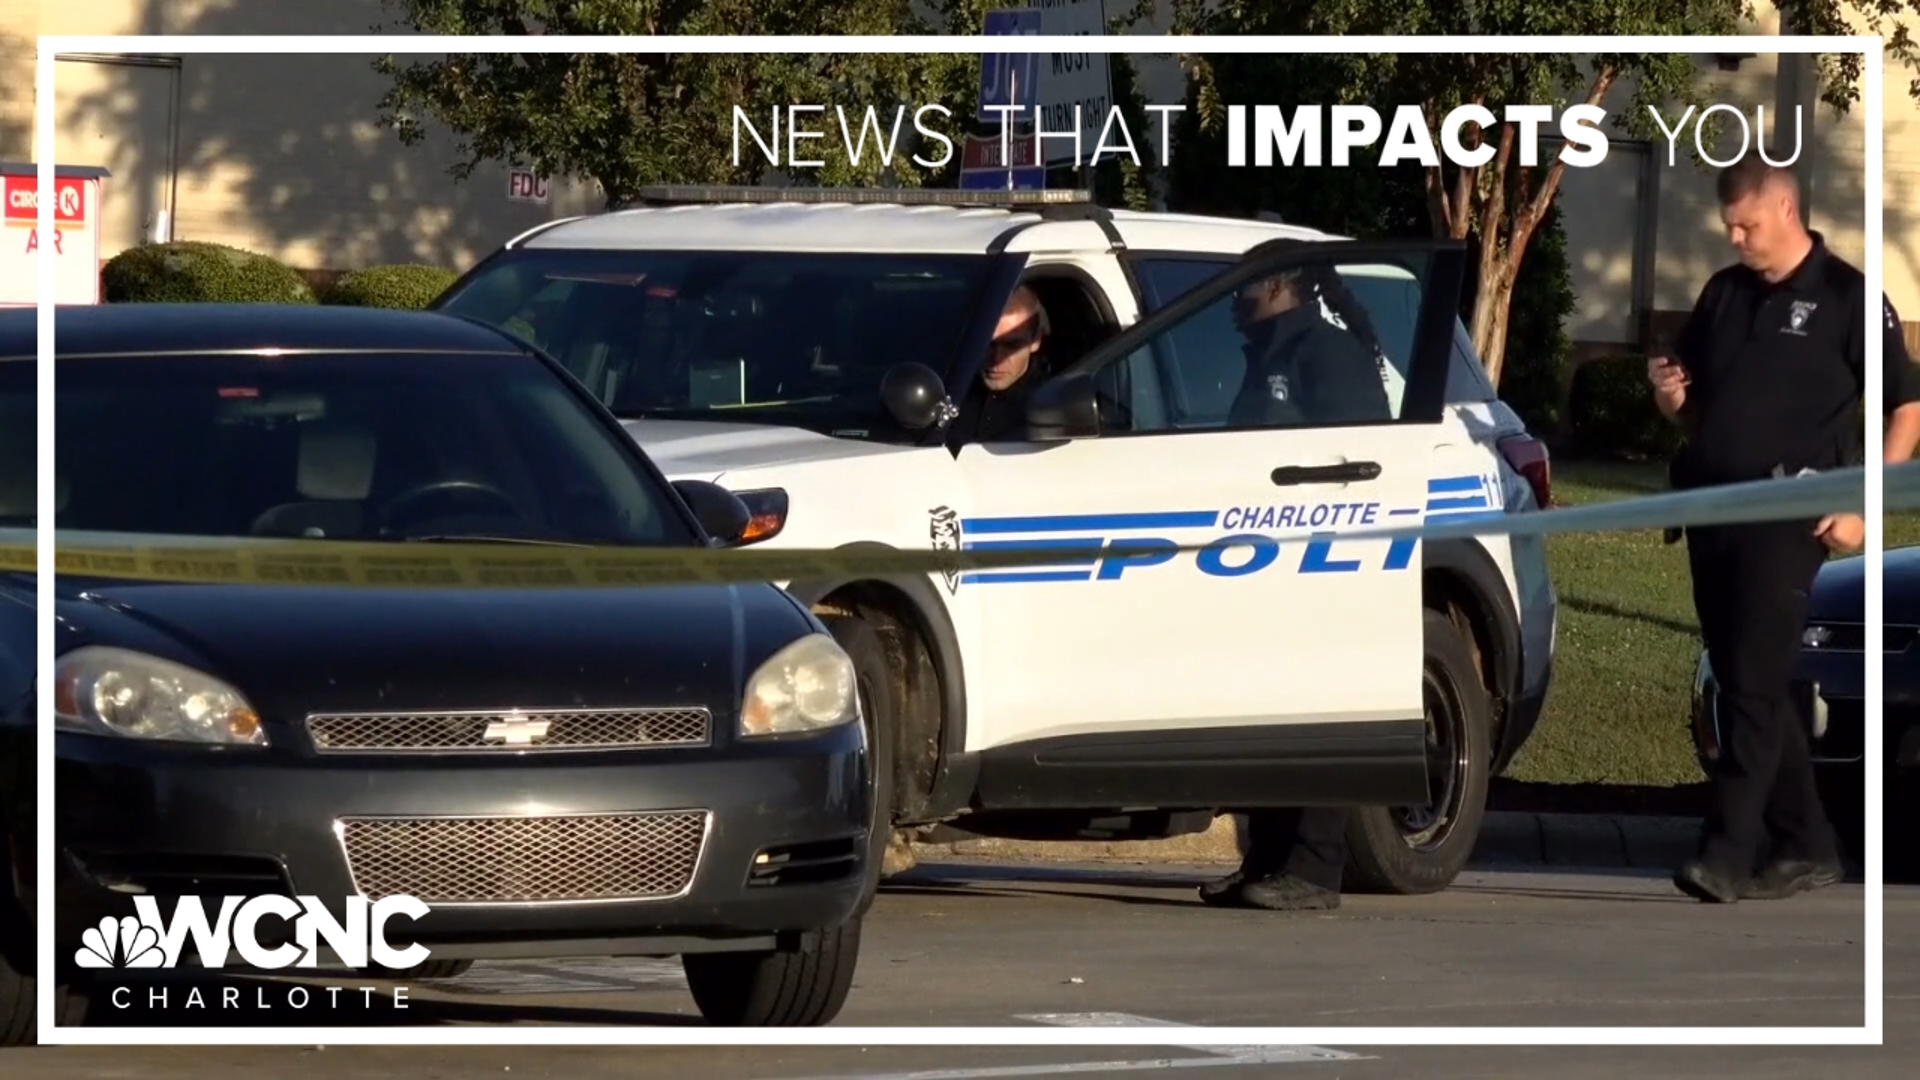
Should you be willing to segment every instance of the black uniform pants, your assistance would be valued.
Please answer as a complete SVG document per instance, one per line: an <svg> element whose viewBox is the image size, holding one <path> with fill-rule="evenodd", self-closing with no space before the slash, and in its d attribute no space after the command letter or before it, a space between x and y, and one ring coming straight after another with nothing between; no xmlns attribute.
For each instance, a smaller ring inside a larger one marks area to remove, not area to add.
<svg viewBox="0 0 1920 1080"><path fill-rule="evenodd" d="M1686 531L1695 605L1719 694L1720 757L1712 769L1712 798L1700 855L1709 865L1740 880L1769 858L1832 860L1837 858L1836 838L1821 806L1810 756L1808 731L1791 692L1791 677L1804 628L1812 582L1825 557L1825 547L1813 534L1813 523L1796 521L1693 528Z"/></svg>
<svg viewBox="0 0 1920 1080"><path fill-rule="evenodd" d="M1312 808L1261 809L1246 812L1249 846L1241 867L1244 880L1251 881L1283 873L1338 893L1348 855L1346 833L1349 811L1340 807L1316 807Z"/></svg>

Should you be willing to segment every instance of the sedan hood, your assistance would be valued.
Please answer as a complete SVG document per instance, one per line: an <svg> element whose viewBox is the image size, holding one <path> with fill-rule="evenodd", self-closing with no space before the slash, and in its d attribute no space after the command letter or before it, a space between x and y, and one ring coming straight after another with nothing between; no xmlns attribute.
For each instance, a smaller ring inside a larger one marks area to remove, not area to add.
<svg viewBox="0 0 1920 1080"><path fill-rule="evenodd" d="M673 480L694 479L716 482L724 474L768 466L873 456L900 452L899 448L847 438L836 438L793 427L697 421L639 419L622 421L622 425L664 474Z"/></svg>
<svg viewBox="0 0 1920 1080"><path fill-rule="evenodd" d="M1864 622L1865 573L1868 566L1864 555L1830 559L1818 573L1809 614L1815 619L1840 623ZM1888 549L1883 556L1883 622L1888 625L1920 625L1920 545Z"/></svg>
<svg viewBox="0 0 1920 1080"><path fill-rule="evenodd" d="M61 652L86 643L146 650L199 668L237 686L270 723L286 723L320 711L454 711L520 708L707 706L719 718L735 712L744 681L758 664L811 626L797 607L768 585L543 590L367 589L154 584L61 582Z"/></svg>

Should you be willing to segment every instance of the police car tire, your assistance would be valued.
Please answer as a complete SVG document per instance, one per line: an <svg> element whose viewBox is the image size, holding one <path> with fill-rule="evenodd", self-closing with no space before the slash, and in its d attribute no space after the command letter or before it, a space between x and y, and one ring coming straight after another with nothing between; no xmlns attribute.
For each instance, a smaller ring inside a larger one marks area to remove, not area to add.
<svg viewBox="0 0 1920 1080"><path fill-rule="evenodd" d="M862 922L858 916L839 926L810 934L800 950L771 952L688 954L681 958L687 982L700 1014L712 1025L734 1027L801 1027L826 1025L838 1016L850 991L858 957Z"/></svg>
<svg viewBox="0 0 1920 1080"><path fill-rule="evenodd" d="M896 688L884 643L872 625L856 616L821 616L824 625L853 662L862 700L862 710L869 751L869 766L874 780L872 824L863 866L866 883L858 913L863 915L874 902L893 831L895 776Z"/></svg>
<svg viewBox="0 0 1920 1080"><path fill-rule="evenodd" d="M1491 703L1465 632L1443 613L1429 609L1424 612L1424 677L1437 681L1458 712L1467 747L1467 763L1459 816L1439 848L1418 852L1406 843L1389 807L1367 807L1354 812L1347 829L1350 850L1343 888L1348 892L1417 895L1440 891L1450 886L1469 861L1484 818L1491 763Z"/></svg>

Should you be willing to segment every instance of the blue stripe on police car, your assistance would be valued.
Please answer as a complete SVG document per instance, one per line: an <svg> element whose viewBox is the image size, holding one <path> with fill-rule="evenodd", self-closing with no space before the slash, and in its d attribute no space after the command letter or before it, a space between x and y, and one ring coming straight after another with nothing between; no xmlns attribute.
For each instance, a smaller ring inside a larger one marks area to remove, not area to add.
<svg viewBox="0 0 1920 1080"><path fill-rule="evenodd" d="M1178 541L1166 536L1141 534L1217 528L1231 530L1196 552L1191 566L1208 577L1240 577L1267 569L1279 561L1282 541L1257 530L1374 525L1382 513L1390 517L1421 515L1451 519L1501 512L1487 476L1468 475L1430 479L1425 508L1383 507L1377 502L1335 502L1239 507L1214 510L964 518L958 524L965 550L1070 550L1099 545L1106 553L1096 558L1066 557L1053 565L1061 568L966 573L959 578L961 584L1023 584L1122 580L1126 573L1174 561ZM1331 550L1338 533L1316 532L1306 541L1300 560L1290 566L1295 573L1356 573L1365 569L1359 559L1334 559ZM1392 572L1410 568L1416 540L1393 540L1378 568ZM977 539L1018 535L1020 539ZM1250 553L1228 554L1236 549L1249 549Z"/></svg>

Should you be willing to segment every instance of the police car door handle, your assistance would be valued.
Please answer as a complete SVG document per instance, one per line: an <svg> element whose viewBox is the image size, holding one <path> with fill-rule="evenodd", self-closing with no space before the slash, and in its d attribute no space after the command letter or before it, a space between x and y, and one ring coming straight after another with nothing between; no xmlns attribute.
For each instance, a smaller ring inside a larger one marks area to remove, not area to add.
<svg viewBox="0 0 1920 1080"><path fill-rule="evenodd" d="M1377 479L1382 471L1378 462L1360 461L1324 466L1285 466L1274 469L1271 475L1272 482L1279 486L1289 486L1322 483L1346 483L1367 481Z"/></svg>

